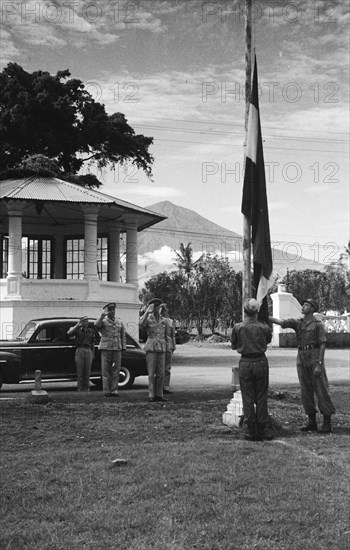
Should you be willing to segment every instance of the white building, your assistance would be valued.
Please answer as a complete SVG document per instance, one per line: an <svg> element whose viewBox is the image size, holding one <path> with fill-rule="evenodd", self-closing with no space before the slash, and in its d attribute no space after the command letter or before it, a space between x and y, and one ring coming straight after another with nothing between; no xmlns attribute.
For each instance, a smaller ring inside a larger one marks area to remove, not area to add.
<svg viewBox="0 0 350 550"><path fill-rule="evenodd" d="M34 318L57 316L87 316L96 317L104 304L110 301L117 301L117 315L123 319L129 332L137 338L139 317L137 233L161 221L166 218L148 210L118 199L112 196L52 177L33 176L25 179L0 180L0 234L1 246L0 269L0 337L4 339L17 336L26 322ZM126 264L122 283L120 270L121 248L121 236L126 238Z"/></svg>

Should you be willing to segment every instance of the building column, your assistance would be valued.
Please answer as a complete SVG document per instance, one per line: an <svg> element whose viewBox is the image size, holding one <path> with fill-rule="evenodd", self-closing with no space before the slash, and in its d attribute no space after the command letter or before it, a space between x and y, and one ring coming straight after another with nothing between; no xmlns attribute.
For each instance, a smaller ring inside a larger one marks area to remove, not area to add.
<svg viewBox="0 0 350 550"><path fill-rule="evenodd" d="M137 238L137 228L136 224L127 226L126 237L126 283L138 284L138 261Z"/></svg>
<svg viewBox="0 0 350 550"><path fill-rule="evenodd" d="M120 282L120 229L112 228L109 232L109 253L108 257L109 261L109 280L112 282Z"/></svg>
<svg viewBox="0 0 350 550"><path fill-rule="evenodd" d="M99 207L97 206L91 206L83 205L82 208L84 215L84 279L93 280L98 280L97 263L97 222Z"/></svg>
<svg viewBox="0 0 350 550"><path fill-rule="evenodd" d="M7 297L11 299L21 299L21 295L20 282L23 277L22 274L22 219L24 203L20 201L10 201L7 203L7 207L9 218L9 234L8 257L7 293Z"/></svg>

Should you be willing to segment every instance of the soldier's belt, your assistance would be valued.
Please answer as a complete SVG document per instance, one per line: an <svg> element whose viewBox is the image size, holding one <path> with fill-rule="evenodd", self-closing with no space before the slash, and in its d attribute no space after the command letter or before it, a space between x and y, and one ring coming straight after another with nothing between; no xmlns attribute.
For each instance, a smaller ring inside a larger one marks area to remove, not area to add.
<svg viewBox="0 0 350 550"><path fill-rule="evenodd" d="M299 345L298 350L302 351L307 350L317 349L319 348L319 344L307 344L309 345L300 346Z"/></svg>

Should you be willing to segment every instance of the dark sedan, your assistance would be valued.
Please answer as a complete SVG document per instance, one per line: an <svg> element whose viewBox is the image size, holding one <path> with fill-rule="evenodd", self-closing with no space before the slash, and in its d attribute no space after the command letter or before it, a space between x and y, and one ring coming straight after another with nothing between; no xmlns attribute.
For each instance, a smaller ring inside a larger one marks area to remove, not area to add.
<svg viewBox="0 0 350 550"><path fill-rule="evenodd" d="M44 319L36 319L28 322L16 340L8 341L0 341L0 388L3 383L10 384L34 380L36 369L41 371L43 381L64 380L76 380L76 370L74 357L75 353L75 338L67 334L68 329L77 323L78 318L46 318ZM145 353L140 346L130 335L126 333L126 342L127 348L122 355L122 363L119 380L119 388L124 389L131 388L134 382L135 377L147 375ZM101 373L100 354L98 347L100 336L99 330L94 325L94 319L89 319L89 326L93 327L95 332L95 356L92 366L90 379L98 387L102 386Z"/></svg>

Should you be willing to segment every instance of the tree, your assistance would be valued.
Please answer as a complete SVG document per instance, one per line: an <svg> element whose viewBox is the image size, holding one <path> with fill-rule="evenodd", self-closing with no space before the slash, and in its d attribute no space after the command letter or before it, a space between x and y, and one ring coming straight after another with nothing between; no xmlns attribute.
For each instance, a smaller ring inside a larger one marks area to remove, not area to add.
<svg viewBox="0 0 350 550"><path fill-rule="evenodd" d="M193 259L193 249L190 242L186 246L182 243L180 243L180 252L175 251L177 259L176 265L181 273L185 273L184 274L188 281L194 264Z"/></svg>
<svg viewBox="0 0 350 550"><path fill-rule="evenodd" d="M8 177L7 171L16 168L23 168L23 160L30 156L40 154L56 161L60 169L67 174L75 175L75 182L97 187L101 184L95 176L86 177L77 175L82 166L94 163L99 168L108 166L112 167L119 163L130 162L150 176L153 158L148 149L154 140L141 134L137 136L122 113L107 114L103 105L95 101L79 79L69 79L71 73L67 70L60 71L53 76L47 72L41 71L29 73L16 63L9 63L0 74L0 169L2 173L2 179Z"/></svg>
<svg viewBox="0 0 350 550"><path fill-rule="evenodd" d="M167 304L171 315L180 320L187 316L187 305L183 291L185 281L183 275L174 271L169 273L165 271L154 276L145 282L145 287L140 292L139 299L145 305L153 298L157 297Z"/></svg>
<svg viewBox="0 0 350 550"><path fill-rule="evenodd" d="M301 271L294 270L288 272L288 289L300 303L307 298L311 298L317 301L319 305L320 311L334 310L342 313L345 309L349 307L350 289L350 273L342 262L338 261L330 264L326 266L324 271L312 270L308 269ZM274 285L270 290L273 292L277 290L277 280ZM280 280L285 285L287 281L287 275Z"/></svg>

